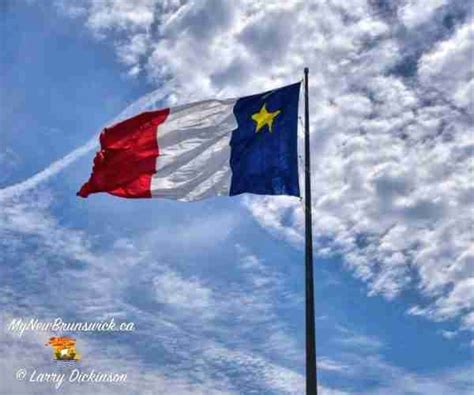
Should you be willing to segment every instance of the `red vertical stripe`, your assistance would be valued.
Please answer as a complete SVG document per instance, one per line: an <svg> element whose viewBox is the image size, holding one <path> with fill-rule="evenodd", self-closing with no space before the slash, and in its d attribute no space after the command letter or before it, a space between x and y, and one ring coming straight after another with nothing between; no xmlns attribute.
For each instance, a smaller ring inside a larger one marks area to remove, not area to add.
<svg viewBox="0 0 474 395"><path fill-rule="evenodd" d="M118 196L128 198L151 198L150 188L152 175L156 173L156 159L159 155L159 148L157 140L157 127L165 121L169 113L169 109L157 110L159 111L146 112L112 126L104 129L100 136L101 149L96 155L91 176L88 182L84 184L77 194L82 197L87 197L90 193L105 192Z"/></svg>

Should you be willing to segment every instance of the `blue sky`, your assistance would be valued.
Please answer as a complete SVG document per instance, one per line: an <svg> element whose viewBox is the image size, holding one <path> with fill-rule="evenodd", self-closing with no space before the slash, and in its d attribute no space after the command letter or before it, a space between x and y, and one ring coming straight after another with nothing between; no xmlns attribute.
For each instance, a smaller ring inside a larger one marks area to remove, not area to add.
<svg viewBox="0 0 474 395"><path fill-rule="evenodd" d="M127 385L66 386L65 393L184 394L301 394L304 388L304 298L301 202L292 198L238 197L183 203L158 200L128 201L100 194L83 201L74 194L88 177L94 153L92 139L110 121L149 108L207 98L246 95L298 80L303 65L310 65L312 114L316 273L317 347L322 394L467 394L472 391L473 323L472 221L468 217L473 190L468 153L472 151L468 122L472 121L471 11L460 2L432 1L428 7L414 0L401 3L356 1L349 9L343 2L240 2L234 5L216 1L123 2L77 1L2 1L0 23L1 34L0 81L1 92L0 201L2 207L0 269L1 327L5 328L12 317L88 321L112 318L136 322L135 334L77 334L81 369L126 371L130 377ZM50 333L29 334L19 338L4 329L0 337L0 394L55 393L50 384L16 382L15 371L20 368L58 369L44 344Z"/></svg>

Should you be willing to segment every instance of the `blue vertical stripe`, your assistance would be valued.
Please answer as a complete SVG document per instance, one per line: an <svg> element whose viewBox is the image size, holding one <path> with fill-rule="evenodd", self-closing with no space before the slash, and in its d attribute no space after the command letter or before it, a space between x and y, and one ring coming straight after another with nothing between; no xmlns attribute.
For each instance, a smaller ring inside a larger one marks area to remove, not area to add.
<svg viewBox="0 0 474 395"><path fill-rule="evenodd" d="M298 177L297 138L297 124L300 83L242 98L237 101L234 107L234 113L239 127L233 131L230 143L231 149L230 165L232 172L230 195L249 193L265 195L283 195L300 196ZM263 105L269 113L280 111L273 119L271 131L267 123L257 132L257 123L251 116L261 113Z"/></svg>

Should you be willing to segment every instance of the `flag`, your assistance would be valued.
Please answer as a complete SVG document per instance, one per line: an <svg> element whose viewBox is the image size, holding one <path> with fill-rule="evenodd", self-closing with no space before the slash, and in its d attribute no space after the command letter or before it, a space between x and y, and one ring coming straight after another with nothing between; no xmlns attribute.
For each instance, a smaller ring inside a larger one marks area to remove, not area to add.
<svg viewBox="0 0 474 395"><path fill-rule="evenodd" d="M265 195L284 195L299 196L297 148L297 123L300 82L266 92L236 99L208 100L180 106L143 113L104 129L100 136L100 150L95 157L91 176L78 193L81 198L100 191L125 198L164 198L187 201L199 200L208 197L249 193Z"/></svg>

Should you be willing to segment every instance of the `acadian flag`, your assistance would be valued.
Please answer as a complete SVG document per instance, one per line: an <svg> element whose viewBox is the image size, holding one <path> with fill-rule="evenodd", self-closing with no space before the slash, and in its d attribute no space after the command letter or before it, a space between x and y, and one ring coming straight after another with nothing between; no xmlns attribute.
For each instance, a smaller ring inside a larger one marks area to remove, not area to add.
<svg viewBox="0 0 474 395"><path fill-rule="evenodd" d="M237 99L217 100L208 100L176 107L143 113L104 129L100 136L101 149L96 155L91 176L78 193L81 198L100 191L125 198L164 198L187 201L199 200L207 197L248 193L267 195L284 195L299 196L297 148L297 123L300 82L267 92Z"/></svg>

